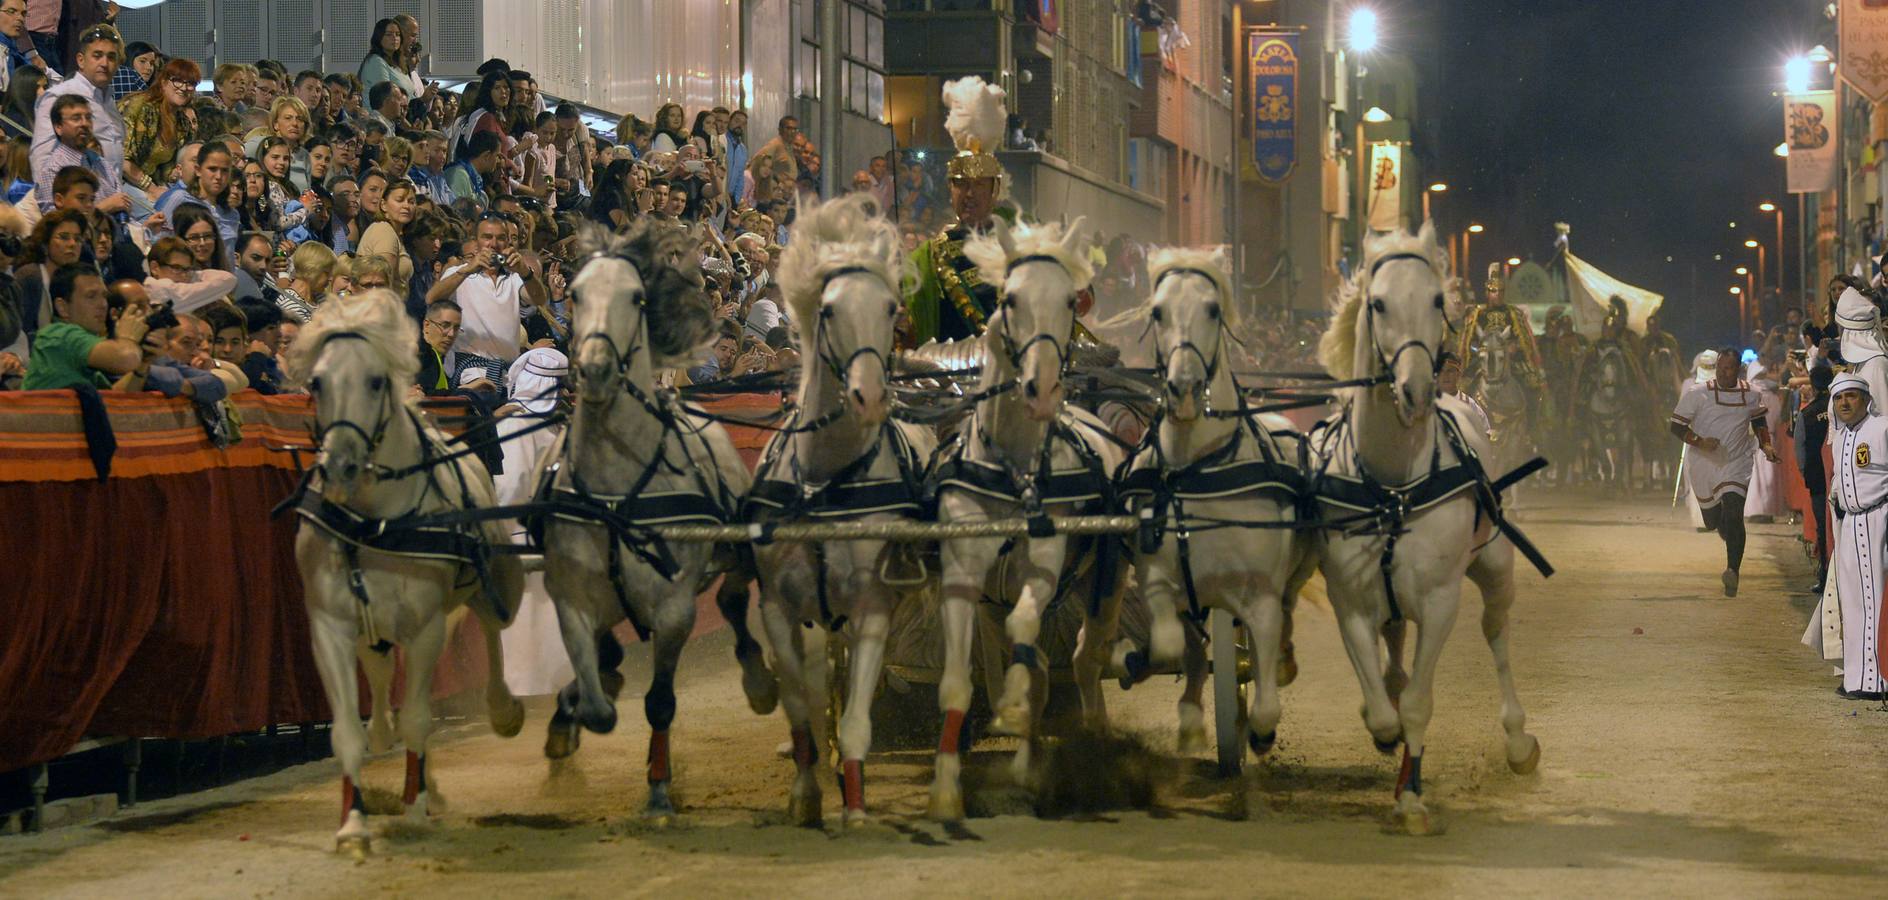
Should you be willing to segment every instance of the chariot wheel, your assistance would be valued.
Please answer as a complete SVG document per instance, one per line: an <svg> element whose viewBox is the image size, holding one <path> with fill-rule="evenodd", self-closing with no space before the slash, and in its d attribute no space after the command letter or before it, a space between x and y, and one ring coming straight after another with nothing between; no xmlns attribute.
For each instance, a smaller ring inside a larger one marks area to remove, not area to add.
<svg viewBox="0 0 1888 900"><path fill-rule="evenodd" d="M1212 667L1212 685L1218 766L1221 776L1235 776L1241 772L1246 752L1247 715L1253 661L1250 632L1228 611L1213 608L1209 614L1209 638Z"/></svg>

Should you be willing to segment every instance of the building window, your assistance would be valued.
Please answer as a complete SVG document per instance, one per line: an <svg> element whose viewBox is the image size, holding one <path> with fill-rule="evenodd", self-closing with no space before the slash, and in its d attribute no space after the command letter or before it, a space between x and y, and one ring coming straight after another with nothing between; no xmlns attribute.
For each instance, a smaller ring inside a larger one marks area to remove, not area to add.
<svg viewBox="0 0 1888 900"><path fill-rule="evenodd" d="M844 94L847 111L874 120L882 120L884 112L885 79L883 50L884 30L882 14L863 0L849 0L846 10L845 25L847 34L844 73Z"/></svg>

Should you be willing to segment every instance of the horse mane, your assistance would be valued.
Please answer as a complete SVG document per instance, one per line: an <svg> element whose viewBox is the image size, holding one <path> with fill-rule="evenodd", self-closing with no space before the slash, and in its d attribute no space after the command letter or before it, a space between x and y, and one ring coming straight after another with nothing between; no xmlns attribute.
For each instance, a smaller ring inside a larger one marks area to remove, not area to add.
<svg viewBox="0 0 1888 900"><path fill-rule="evenodd" d="M303 326L287 354L286 376L292 385L306 384L327 341L336 335L346 333L360 336L385 366L388 376L397 386L411 383L419 368L418 354L419 338L417 325L406 312L404 300L387 289L377 289L344 298L335 298L318 306L310 322Z"/></svg>
<svg viewBox="0 0 1888 900"><path fill-rule="evenodd" d="M778 274L791 322L804 325L815 321L828 275L844 267L862 266L882 278L894 292L901 295L914 274L901 250L897 226L885 218L870 194L860 192L822 203L803 201L795 219L794 239L782 254Z"/></svg>
<svg viewBox="0 0 1888 900"><path fill-rule="evenodd" d="M1370 275L1377 261L1387 256L1412 253L1427 259L1439 279L1447 276L1448 263L1435 239L1433 228L1426 222L1421 231L1413 234L1400 229L1390 232L1373 232L1364 240L1364 257L1361 265L1340 287L1332 305L1333 313L1330 323L1319 342L1318 358L1332 377L1347 381L1363 374L1355 371L1355 362L1358 320L1369 292Z"/></svg>
<svg viewBox="0 0 1888 900"><path fill-rule="evenodd" d="M1045 255L1056 259L1070 274L1076 290L1087 288L1093 276L1093 264L1089 257L1090 242L1081 230L1082 218L1065 226L1059 223L1019 223L1013 227L999 217L988 231L974 234L964 242L963 252L977 267L984 283L1001 286L1007 278L1010 262L1027 256Z"/></svg>
<svg viewBox="0 0 1888 900"><path fill-rule="evenodd" d="M581 255L611 255L632 264L644 281L646 317L653 366L660 369L694 363L716 335L715 311L708 306L700 264L700 238L696 231L645 217L625 232L617 233L600 226L581 226L576 244Z"/></svg>

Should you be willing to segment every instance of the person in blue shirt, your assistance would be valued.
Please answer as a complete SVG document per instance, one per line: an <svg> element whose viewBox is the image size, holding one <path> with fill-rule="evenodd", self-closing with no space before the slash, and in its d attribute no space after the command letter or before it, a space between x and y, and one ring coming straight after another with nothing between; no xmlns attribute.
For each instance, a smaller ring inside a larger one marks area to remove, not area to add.
<svg viewBox="0 0 1888 900"><path fill-rule="evenodd" d="M497 168L499 161L500 137L490 132L481 131L474 134L467 140L461 158L446 169L445 176L451 191L453 203L470 199L483 211L491 202L485 191L485 181Z"/></svg>
<svg viewBox="0 0 1888 900"><path fill-rule="evenodd" d="M233 247L240 232L240 215L226 203L234 168L234 161L228 147L221 143L206 143L196 154L194 180L188 188L175 184L158 199L157 208L174 227L177 208L186 203L193 203L208 209L217 223L224 247Z"/></svg>

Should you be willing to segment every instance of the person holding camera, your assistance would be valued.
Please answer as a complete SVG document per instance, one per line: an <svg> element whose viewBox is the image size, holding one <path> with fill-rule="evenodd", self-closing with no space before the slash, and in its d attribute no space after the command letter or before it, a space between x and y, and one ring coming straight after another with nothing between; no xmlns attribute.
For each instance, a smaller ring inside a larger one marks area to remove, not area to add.
<svg viewBox="0 0 1888 900"><path fill-rule="evenodd" d="M36 334L22 387L26 390L50 390L86 385L99 389L109 389L115 376L148 371L152 359L164 352L164 330L152 328L150 306L144 302L129 303L117 322L116 335L108 334L106 285L94 267L75 262L59 266L51 276L48 288L55 320Z"/></svg>
<svg viewBox="0 0 1888 900"><path fill-rule="evenodd" d="M429 303L452 298L463 312L463 327L456 344L458 371L475 368L502 392L504 374L519 354L522 318L547 302L548 295L536 257L512 249L508 224L501 215L488 213L479 219L475 233L476 249L470 261L446 270L426 296Z"/></svg>

